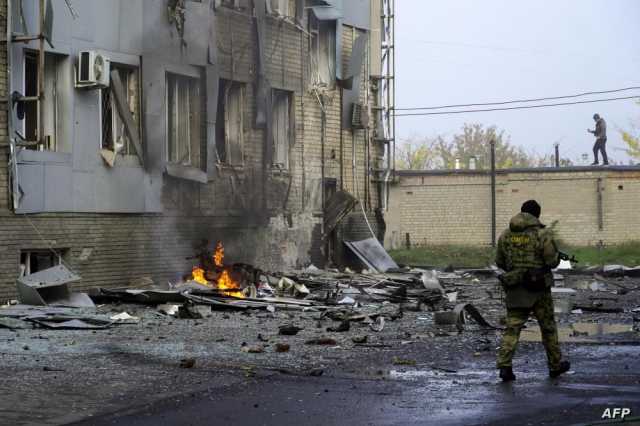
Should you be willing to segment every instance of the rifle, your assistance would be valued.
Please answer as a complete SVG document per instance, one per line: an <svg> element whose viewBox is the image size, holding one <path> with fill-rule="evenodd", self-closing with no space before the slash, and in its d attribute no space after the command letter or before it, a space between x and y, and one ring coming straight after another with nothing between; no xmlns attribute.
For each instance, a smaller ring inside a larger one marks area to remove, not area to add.
<svg viewBox="0 0 640 426"><path fill-rule="evenodd" d="M579 262L575 257L575 255L570 255L561 251L558 251L558 256L559 260L570 261L568 262L577 263Z"/></svg>

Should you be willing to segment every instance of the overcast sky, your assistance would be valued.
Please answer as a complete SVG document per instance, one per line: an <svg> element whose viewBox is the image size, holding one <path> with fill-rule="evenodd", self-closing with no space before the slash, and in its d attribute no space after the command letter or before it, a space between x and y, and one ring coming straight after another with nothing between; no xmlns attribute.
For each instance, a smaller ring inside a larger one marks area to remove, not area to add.
<svg viewBox="0 0 640 426"><path fill-rule="evenodd" d="M518 0L396 0L396 47L397 107L417 107L545 97L640 86L640 0ZM400 140L413 136L451 135L459 130L465 122L497 126L511 136L511 143L524 147L528 152L552 153L554 142L560 141L561 155L575 159L588 152L591 163L593 138L585 129L595 127L591 116L597 112L608 122L608 152L615 161L629 161L623 152L613 149L625 146L616 128L628 127L630 120L640 120L640 107L631 100L539 109L444 116L397 117L397 135ZM600 96L594 98L640 95L640 90Z"/></svg>

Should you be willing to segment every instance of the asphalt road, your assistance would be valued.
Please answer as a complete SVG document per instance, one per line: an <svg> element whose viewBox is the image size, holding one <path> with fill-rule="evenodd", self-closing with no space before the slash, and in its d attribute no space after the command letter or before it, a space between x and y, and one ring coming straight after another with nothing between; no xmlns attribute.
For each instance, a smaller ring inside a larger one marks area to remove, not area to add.
<svg viewBox="0 0 640 426"><path fill-rule="evenodd" d="M90 418L75 425L155 425L440 425L581 425L601 422L606 408L629 408L632 413L626 417L640 417L640 349L636 345L582 345L571 350L574 369L561 379L549 379L540 363L525 363L517 369L518 380L512 384L500 384L494 369L484 363L471 363L454 372L406 367L378 372L379 377L296 376L265 371L231 387L220 389L213 382L204 389L198 389L182 396L139 407L133 405L130 409L98 418ZM640 420L623 423L640 425Z"/></svg>

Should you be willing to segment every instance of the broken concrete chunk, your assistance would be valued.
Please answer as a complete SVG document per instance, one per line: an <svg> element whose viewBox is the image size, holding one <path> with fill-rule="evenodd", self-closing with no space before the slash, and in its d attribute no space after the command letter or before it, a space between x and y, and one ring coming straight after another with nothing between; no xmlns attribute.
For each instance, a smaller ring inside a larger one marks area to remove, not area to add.
<svg viewBox="0 0 640 426"><path fill-rule="evenodd" d="M241 350L244 352L249 353L256 354L263 353L264 351L264 347L260 346L243 346Z"/></svg>
<svg viewBox="0 0 640 426"><path fill-rule="evenodd" d="M174 316L178 313L180 306L181 305L173 304L162 304L157 306L157 310L165 314L170 316Z"/></svg>

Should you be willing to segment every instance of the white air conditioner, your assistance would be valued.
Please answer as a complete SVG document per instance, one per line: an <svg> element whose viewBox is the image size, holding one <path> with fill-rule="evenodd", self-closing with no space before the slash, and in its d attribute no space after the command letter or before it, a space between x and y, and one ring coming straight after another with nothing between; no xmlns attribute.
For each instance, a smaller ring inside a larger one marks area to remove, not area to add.
<svg viewBox="0 0 640 426"><path fill-rule="evenodd" d="M105 56L95 51L80 51L79 54L76 86L80 88L100 88L109 86L110 78L110 60Z"/></svg>

